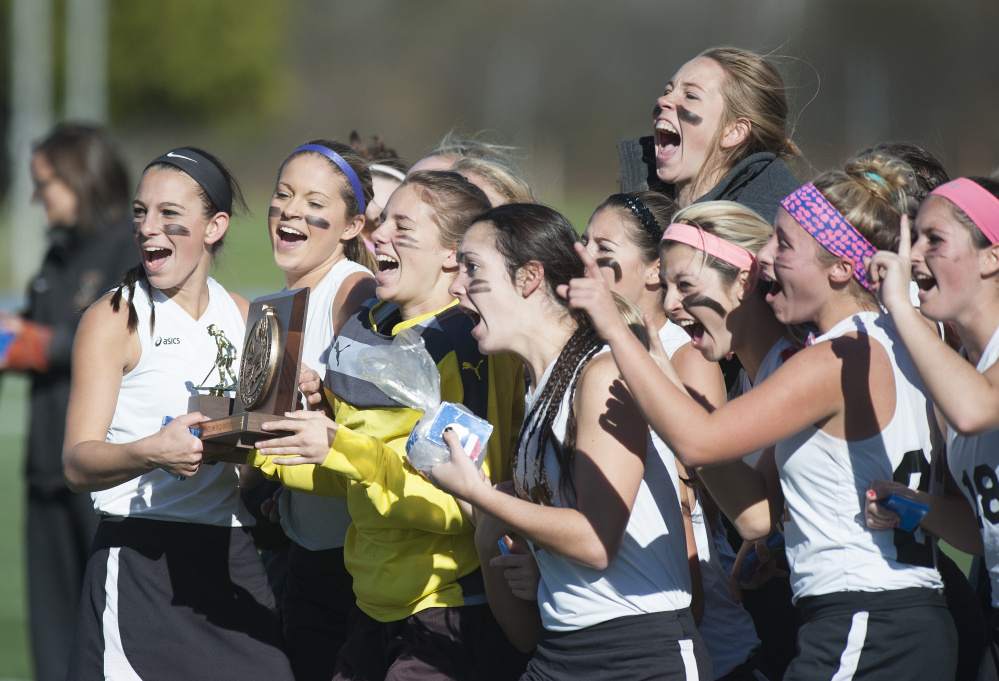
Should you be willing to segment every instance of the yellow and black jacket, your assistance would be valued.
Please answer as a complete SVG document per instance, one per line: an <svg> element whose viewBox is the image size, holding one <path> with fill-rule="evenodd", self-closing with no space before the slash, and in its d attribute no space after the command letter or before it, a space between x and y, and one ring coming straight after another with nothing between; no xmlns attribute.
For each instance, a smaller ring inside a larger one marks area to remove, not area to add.
<svg viewBox="0 0 999 681"><path fill-rule="evenodd" d="M356 355L362 348L390 344L394 335L407 328L417 327L441 375L441 400L461 403L494 426L482 469L494 483L511 478L510 461L524 412L524 382L521 362L512 354L482 356L471 333L472 322L454 303L439 311L401 323L396 305L371 299L343 327L331 351L325 386L339 428L323 465L280 466L253 451L247 461L289 488L321 495L346 497L352 519L344 549L345 564L352 576L358 607L372 618L383 622L398 621L426 608L471 605L485 602L472 527L453 497L437 489L406 462L405 442L422 413L397 403L371 383L356 376Z"/></svg>

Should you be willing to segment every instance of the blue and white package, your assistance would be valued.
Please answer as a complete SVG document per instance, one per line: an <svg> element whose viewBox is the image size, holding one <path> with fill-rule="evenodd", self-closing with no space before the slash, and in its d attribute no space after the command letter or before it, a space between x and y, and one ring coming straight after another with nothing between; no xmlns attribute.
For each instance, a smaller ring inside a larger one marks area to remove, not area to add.
<svg viewBox="0 0 999 681"><path fill-rule="evenodd" d="M443 439L443 430L449 426L458 434L465 452L477 467L481 467L484 458L486 445L494 427L487 421L476 416L462 405L444 401L436 408L423 416L411 433L406 445L408 457L413 466L419 470L428 470L436 465L450 461L451 457L450 449Z"/></svg>
<svg viewBox="0 0 999 681"><path fill-rule="evenodd" d="M450 461L450 450L443 440L443 430L450 425L458 434L465 452L478 466L482 465L486 444L494 428L489 422L474 415L464 405L441 401L440 374L421 337L416 329L405 329L394 337L391 345L366 348L358 352L358 377L370 381L391 398L401 404L424 413L407 439L406 450L410 462L417 470L427 471L436 465Z"/></svg>

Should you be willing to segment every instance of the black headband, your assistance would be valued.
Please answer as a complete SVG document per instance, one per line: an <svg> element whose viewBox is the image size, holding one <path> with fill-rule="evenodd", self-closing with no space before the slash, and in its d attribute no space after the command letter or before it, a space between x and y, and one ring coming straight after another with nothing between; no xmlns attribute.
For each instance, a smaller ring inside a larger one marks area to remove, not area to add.
<svg viewBox="0 0 999 681"><path fill-rule="evenodd" d="M622 201L627 208L639 219L645 230L657 240L661 239L664 231L654 216L645 204L639 199L629 194L621 193L610 196L609 200L617 200Z"/></svg>
<svg viewBox="0 0 999 681"><path fill-rule="evenodd" d="M232 197L229 185L222 173L216 165L200 154L188 148L177 148L160 156L147 165L146 169L157 164L165 164L173 166L186 173L200 185L216 208L220 211L232 215Z"/></svg>

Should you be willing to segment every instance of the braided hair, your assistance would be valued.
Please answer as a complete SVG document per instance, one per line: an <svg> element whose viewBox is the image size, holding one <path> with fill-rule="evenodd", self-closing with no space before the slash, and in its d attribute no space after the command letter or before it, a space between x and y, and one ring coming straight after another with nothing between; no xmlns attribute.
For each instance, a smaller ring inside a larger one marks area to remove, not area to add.
<svg viewBox="0 0 999 681"><path fill-rule="evenodd" d="M584 275L584 268L572 245L579 239L570 222L556 210L537 204L508 204L487 210L477 221L491 224L497 249L504 258L509 276L515 281L521 268L534 261L542 265L550 304L562 315L571 315L577 326L556 360L547 382L525 418L514 453L513 464L515 488L518 496L546 505L553 505L556 494L546 469L545 456L548 445L552 445L559 468L558 491L563 498L574 498L575 492L572 476L577 426L574 413L570 409L564 440L561 446L553 432L553 424L567 392L572 403L577 384L584 367L604 344L585 315L573 313L556 291L558 286ZM525 473L523 480L517 473L520 451L528 446L536 434L538 438L533 470Z"/></svg>

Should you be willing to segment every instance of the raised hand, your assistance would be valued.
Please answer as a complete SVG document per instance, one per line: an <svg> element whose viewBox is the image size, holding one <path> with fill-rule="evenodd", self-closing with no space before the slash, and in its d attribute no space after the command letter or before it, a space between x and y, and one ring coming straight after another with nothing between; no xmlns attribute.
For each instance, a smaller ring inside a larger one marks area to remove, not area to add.
<svg viewBox="0 0 999 681"><path fill-rule="evenodd" d="M618 309L617 305L597 263L581 243L577 242L574 247L585 268L586 277L572 279L568 285L560 285L557 290L558 294L567 300L571 308L584 311L589 317L598 334L608 342L618 333L622 332L630 333Z"/></svg>
<svg viewBox="0 0 999 681"><path fill-rule="evenodd" d="M882 304L890 314L901 309L901 305L911 307L911 301L909 292L912 268L910 257L911 247L911 229L910 220L907 215L902 215L900 222L900 236L898 253L881 250L865 262L867 277L873 289L879 296Z"/></svg>

